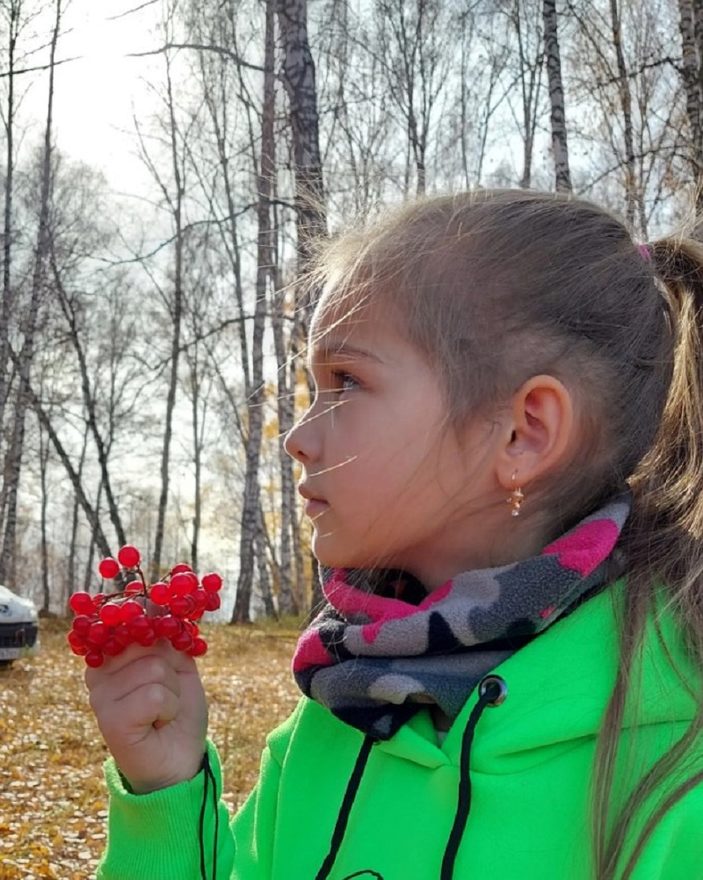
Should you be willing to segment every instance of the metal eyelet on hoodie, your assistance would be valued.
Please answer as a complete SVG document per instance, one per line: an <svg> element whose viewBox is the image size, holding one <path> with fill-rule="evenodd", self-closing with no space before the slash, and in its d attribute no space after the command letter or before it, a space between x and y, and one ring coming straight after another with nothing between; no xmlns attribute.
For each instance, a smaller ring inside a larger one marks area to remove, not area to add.
<svg viewBox="0 0 703 880"><path fill-rule="evenodd" d="M472 796L470 772L471 750L476 726L485 708L500 706L508 696L507 682L498 675L488 675L482 679L478 686L478 700L472 710L462 737L458 802L454 821L445 850L440 873L440 880L454 880L454 867L471 808Z"/></svg>
<svg viewBox="0 0 703 880"><path fill-rule="evenodd" d="M489 696L485 704L489 707L497 707L507 700L508 690L507 684L502 677L495 675L488 675L482 679L479 685L478 692L480 697Z"/></svg>

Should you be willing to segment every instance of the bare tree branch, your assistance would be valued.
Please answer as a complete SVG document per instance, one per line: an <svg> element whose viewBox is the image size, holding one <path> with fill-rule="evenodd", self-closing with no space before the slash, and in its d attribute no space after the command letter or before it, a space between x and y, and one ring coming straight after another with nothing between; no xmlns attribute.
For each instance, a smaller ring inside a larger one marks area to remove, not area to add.
<svg viewBox="0 0 703 880"><path fill-rule="evenodd" d="M19 75L34 72L44 71L57 66L78 60L83 60L85 56L75 56L68 58L59 60L43 65L28 68L16 69L13 71L0 71L0 79L12 75Z"/></svg>
<svg viewBox="0 0 703 880"><path fill-rule="evenodd" d="M108 21L115 21L140 11L145 8L155 4L160 0L148 0L138 6L113 16L109 16L104 20Z"/></svg>
<svg viewBox="0 0 703 880"><path fill-rule="evenodd" d="M265 68L247 61L228 48L219 46L193 43L180 43L168 42L159 48L137 53L128 53L125 57L144 57L162 54L175 49L191 49L199 51L207 51L222 55L228 58L240 67L259 72L265 72Z"/></svg>

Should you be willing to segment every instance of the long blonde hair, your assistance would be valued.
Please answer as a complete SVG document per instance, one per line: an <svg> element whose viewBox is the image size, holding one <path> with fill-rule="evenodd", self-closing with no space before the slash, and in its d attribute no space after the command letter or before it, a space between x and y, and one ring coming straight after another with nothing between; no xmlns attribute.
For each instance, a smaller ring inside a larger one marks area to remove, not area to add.
<svg viewBox="0 0 703 880"><path fill-rule="evenodd" d="M684 681L700 708L683 738L648 771L614 813L613 787L621 729L628 699L633 698L633 671L647 620L655 606L657 586L663 584L695 667L703 670L703 246L681 237L664 238L645 248L637 247L622 222L596 205L566 195L507 190L477 192L423 199L403 206L370 227L345 234L329 245L318 259L311 284L331 291L318 306L323 325L325 310L338 316L370 298L383 297L401 317L410 340L426 355L442 379L450 421L456 425L491 412L533 375L547 372L565 381L579 403L581 447L576 468L567 465L530 488L531 508L555 538L627 483L635 501L620 543L629 560L620 630L620 665L598 741L593 778L593 841L597 880L611 880L620 868L626 837L643 802L680 766L703 726L701 689ZM629 877L646 842L665 812L703 778L700 770L671 790L641 830L621 877Z"/></svg>

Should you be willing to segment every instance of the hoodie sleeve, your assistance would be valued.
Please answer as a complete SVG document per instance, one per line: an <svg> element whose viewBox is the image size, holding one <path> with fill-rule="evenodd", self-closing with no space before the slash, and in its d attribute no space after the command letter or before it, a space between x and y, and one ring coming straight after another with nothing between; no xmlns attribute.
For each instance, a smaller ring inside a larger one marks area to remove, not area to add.
<svg viewBox="0 0 703 880"><path fill-rule="evenodd" d="M230 829L228 810L221 799L222 781L220 762L214 745L208 741L206 755L211 774L203 769L192 779L164 789L142 795L132 794L112 757L104 763L105 776L110 799L107 828L107 846L97 870L96 880L170 880L177 877L186 880L231 880L235 853L234 837Z"/></svg>
<svg viewBox="0 0 703 880"><path fill-rule="evenodd" d="M301 704L279 728L270 733L262 755L258 782L232 821L222 798L222 773L218 753L212 742L208 741L206 753L210 774L204 768L192 779L143 796L130 792L112 757L105 762L105 777L110 798L107 833L107 846L97 870L96 880L251 880L271 880L281 766Z"/></svg>

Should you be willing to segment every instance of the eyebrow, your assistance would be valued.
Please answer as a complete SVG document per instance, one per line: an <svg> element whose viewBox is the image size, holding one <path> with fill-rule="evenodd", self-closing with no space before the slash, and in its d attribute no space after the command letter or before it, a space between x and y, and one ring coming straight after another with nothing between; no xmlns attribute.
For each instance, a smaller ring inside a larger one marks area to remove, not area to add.
<svg viewBox="0 0 703 880"><path fill-rule="evenodd" d="M380 363L384 363L377 355L365 349L350 345L343 341L337 341L332 340L315 346L311 349L311 354L320 356L324 359L329 359L330 356L349 355L367 359ZM310 358L307 362L310 363Z"/></svg>

